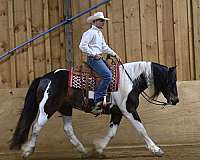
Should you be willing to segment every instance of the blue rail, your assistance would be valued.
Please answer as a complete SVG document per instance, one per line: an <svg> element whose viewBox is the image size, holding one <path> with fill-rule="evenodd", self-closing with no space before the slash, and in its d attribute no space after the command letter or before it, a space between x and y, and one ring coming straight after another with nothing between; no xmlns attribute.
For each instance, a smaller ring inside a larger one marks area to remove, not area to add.
<svg viewBox="0 0 200 160"><path fill-rule="evenodd" d="M5 57L9 55L13 52L20 48L21 48L37 39L54 30L62 26L63 25L64 25L71 22L76 19L89 12L92 10L93 10L99 7L100 6L105 4L109 2L111 0L103 0L103 1L83 11L70 18L69 18L58 24L48 30L44 32L40 33L34 37L25 42L21 44L20 44L14 48L6 52L0 56L0 60L1 60Z"/></svg>

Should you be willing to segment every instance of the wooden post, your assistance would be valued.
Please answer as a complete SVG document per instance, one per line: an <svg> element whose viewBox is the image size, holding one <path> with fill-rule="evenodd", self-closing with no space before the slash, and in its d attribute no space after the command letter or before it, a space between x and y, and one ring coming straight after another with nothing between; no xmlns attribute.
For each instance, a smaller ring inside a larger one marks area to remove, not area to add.
<svg viewBox="0 0 200 160"><path fill-rule="evenodd" d="M66 43L65 41L66 45L66 68L68 68L71 64L71 67L74 63L73 56L73 46L72 48L73 44L72 43L73 41L72 36L73 38L72 29L72 25L71 23L67 23L69 24L65 25L65 31ZM72 1L70 0L64 0L64 13L67 20L69 18L72 17Z"/></svg>
<svg viewBox="0 0 200 160"><path fill-rule="evenodd" d="M51 51L50 36L49 38L50 34L49 33L44 36L45 40L45 51L46 55L45 60L46 58L46 72L50 72L52 68L51 65L52 64L51 59ZM48 0L43 0L44 6L44 29L45 31L49 29L50 25L48 24L50 23L49 20L49 7Z"/></svg>
<svg viewBox="0 0 200 160"><path fill-rule="evenodd" d="M61 27L60 30L60 57L61 61L60 59L61 64L60 64L62 68L65 68L66 65L65 60L66 59L65 54L65 30L64 28L66 27ZM64 4L64 0L60 0L58 1L59 13L59 22L62 20L64 20L64 8L65 10Z"/></svg>
<svg viewBox="0 0 200 160"><path fill-rule="evenodd" d="M187 5L187 1L179 0L175 0L173 1L174 9L174 18L175 24L174 22L175 40L175 44L176 60L176 64L178 67L177 66L178 75L177 75L179 80L190 80L190 63L189 46L188 27L188 20Z"/></svg>
<svg viewBox="0 0 200 160"><path fill-rule="evenodd" d="M139 0L124 0L124 18L125 36L126 52L127 61L137 61L142 60L142 56L141 41L141 35L140 16Z"/></svg>
<svg viewBox="0 0 200 160"><path fill-rule="evenodd" d="M14 10L15 18L14 16L15 23L15 27L14 25L15 31L15 35L16 45L18 45L26 41L27 40L26 23L25 8L25 4L24 0L14 0ZM28 55L27 48L22 48L20 49L19 49L16 55L17 63L16 62L17 70L17 87L24 87L28 85L28 58L27 53Z"/></svg>
<svg viewBox="0 0 200 160"><path fill-rule="evenodd" d="M194 37L193 36L194 44L194 53L195 61L194 59L195 65L195 79L200 80L200 62L199 64L200 56L200 0L192 0L192 4L193 16L193 27L194 35L193 33Z"/></svg>
<svg viewBox="0 0 200 160"><path fill-rule="evenodd" d="M174 39L173 16L173 1L171 0L164 1L162 0L157 0L157 16L158 34L159 53L159 62L162 64L170 66L175 66L176 63L175 62L176 57L175 56L175 48L174 44L175 40Z"/></svg>
<svg viewBox="0 0 200 160"><path fill-rule="evenodd" d="M108 32L109 38L108 36L110 46L111 46L116 53L120 56L123 62L127 61L126 56L125 38L124 24L123 1L121 0L116 0L107 5L108 16L111 20L112 21L108 22Z"/></svg>
<svg viewBox="0 0 200 160"><path fill-rule="evenodd" d="M14 48L15 46L15 41L14 26L14 5L13 0L8 0L8 19L9 35L9 45L10 43L9 47L11 48ZM16 75L16 57L17 56L13 55L10 57L11 73L11 86L12 88L16 88L16 80L17 82Z"/></svg>
<svg viewBox="0 0 200 160"><path fill-rule="evenodd" d="M189 53L190 59L190 80L194 80L195 76L194 70L195 66L194 59L194 51L193 36L192 21L192 0L187 0L188 12L188 27L189 43L189 51L190 55Z"/></svg>
<svg viewBox="0 0 200 160"><path fill-rule="evenodd" d="M156 5L155 0L140 0L140 7L141 15L140 13L141 21L141 30L142 46L142 50L143 60L150 60L156 62L158 62L158 45L157 28Z"/></svg>
<svg viewBox="0 0 200 160"><path fill-rule="evenodd" d="M28 39L32 38L32 28L31 21L32 17L31 12L31 0L27 0L25 1L26 13L26 17L27 33L27 37ZM33 57L33 49L32 44L28 46L28 69L29 83L30 85L30 83L34 78L34 72Z"/></svg>

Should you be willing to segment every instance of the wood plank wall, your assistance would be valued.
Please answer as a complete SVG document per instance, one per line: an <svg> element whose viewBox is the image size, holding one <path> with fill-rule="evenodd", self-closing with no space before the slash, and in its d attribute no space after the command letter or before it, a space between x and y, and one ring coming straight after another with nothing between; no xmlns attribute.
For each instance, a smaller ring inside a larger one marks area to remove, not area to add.
<svg viewBox="0 0 200 160"><path fill-rule="evenodd" d="M107 24L104 34L108 43L121 57L124 62L143 60L149 60L170 66L177 66L178 76L178 80L187 80L200 79L200 74L199 53L200 51L199 44L200 12L200 0L112 0L110 3L103 7L97 9L96 11L103 11L105 15L112 19ZM85 22L88 15L82 17L77 21L73 23L73 48L75 49L74 56L74 62L77 63L83 60L84 56L79 51L78 47L82 34L91 26ZM72 9L74 14L96 3L100 2L100 0L88 0L80 1L72 1L73 4ZM95 12L93 11L90 15Z"/></svg>
<svg viewBox="0 0 200 160"><path fill-rule="evenodd" d="M1 32L0 41L0 55L20 44L26 41L30 38L54 26L64 19L64 0L0 0L0 34ZM17 53L10 57L0 61L0 88L4 88L27 87L33 79L45 73L60 67L65 67L65 38L64 27L63 27L35 41L30 45L18 50Z"/></svg>
<svg viewBox="0 0 200 160"><path fill-rule="evenodd" d="M105 38L108 43L121 57L124 62L143 60L149 60L170 66L177 65L178 76L178 80L191 80L200 79L200 66L199 62L200 56L200 0L112 0L111 2L79 18L72 23L72 59L74 64L78 64L85 59L84 54L81 54L78 47L82 34L91 26L86 23L86 18L97 11L103 11L105 15L112 19L107 23L103 31ZM64 5L66 0L0 0L0 55L13 48L19 44L57 24L64 19ZM0 61L0 88L27 87L33 79L45 73L60 67L66 67L65 60L69 61L65 55L69 55L65 53L66 49L65 38L69 35L65 35L64 28L61 28L48 34L44 37L37 40L31 45L25 47L17 51L17 53L10 57ZM71 0L71 15L75 15L79 12L102 1L100 0ZM71 30L65 32L71 34Z"/></svg>

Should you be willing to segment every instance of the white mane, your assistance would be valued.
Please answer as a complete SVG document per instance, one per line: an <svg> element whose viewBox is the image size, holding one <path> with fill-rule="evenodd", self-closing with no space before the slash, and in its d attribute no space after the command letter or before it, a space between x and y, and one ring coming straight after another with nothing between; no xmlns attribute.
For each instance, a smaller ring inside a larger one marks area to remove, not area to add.
<svg viewBox="0 0 200 160"><path fill-rule="evenodd" d="M139 62L134 62L123 64L124 65L125 71L121 65L120 67L120 89L130 87L130 84L132 88L132 84L133 85L131 81L126 74L126 73L125 70L128 72L128 73L133 81L139 78L139 76L143 73L146 79L146 80L148 87L150 93L148 94L152 94L154 90L153 79L153 74L151 68L151 62L141 61L137 61Z"/></svg>

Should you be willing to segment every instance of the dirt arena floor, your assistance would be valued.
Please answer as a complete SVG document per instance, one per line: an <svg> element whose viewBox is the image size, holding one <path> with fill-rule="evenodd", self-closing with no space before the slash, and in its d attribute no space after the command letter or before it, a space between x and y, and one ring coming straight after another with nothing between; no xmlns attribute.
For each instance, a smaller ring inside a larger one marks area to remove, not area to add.
<svg viewBox="0 0 200 160"><path fill-rule="evenodd" d="M117 148L119 147L113 148L108 148L105 152L105 157L101 157L81 158L80 154L77 153L73 150L69 152L70 151L62 152L58 152L46 153L36 152L31 156L30 160L76 160L83 159L94 160L98 159L113 160L200 160L200 145L182 145L180 146L161 146L161 147L165 153L163 157L155 157L147 150L143 147L129 147ZM13 153L11 154L6 154L8 155L0 154L0 160L18 160L22 159L18 153Z"/></svg>

